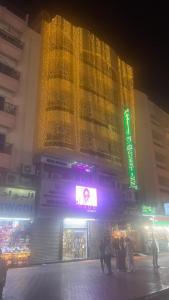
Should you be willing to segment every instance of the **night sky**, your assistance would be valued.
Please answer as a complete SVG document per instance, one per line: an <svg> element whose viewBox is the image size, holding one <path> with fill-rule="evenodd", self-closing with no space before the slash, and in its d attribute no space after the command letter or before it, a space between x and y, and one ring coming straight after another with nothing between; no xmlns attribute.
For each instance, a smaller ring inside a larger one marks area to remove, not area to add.
<svg viewBox="0 0 169 300"><path fill-rule="evenodd" d="M94 1L81 0L77 1L69 0L65 1L57 0L54 1L50 0L43 1L37 0L32 1L18 0L9 0L8 3L17 9L26 12L30 14L30 20L34 19L37 13L42 9L47 9L53 15L60 14L77 25L85 27L94 33L114 48L119 55L128 63L134 67L135 81L135 87L141 90L147 94L151 100L169 112L169 26L169 12L163 1L157 1L157 5L154 1L121 1L112 1L102 0ZM2 0L4 4L8 1Z"/></svg>

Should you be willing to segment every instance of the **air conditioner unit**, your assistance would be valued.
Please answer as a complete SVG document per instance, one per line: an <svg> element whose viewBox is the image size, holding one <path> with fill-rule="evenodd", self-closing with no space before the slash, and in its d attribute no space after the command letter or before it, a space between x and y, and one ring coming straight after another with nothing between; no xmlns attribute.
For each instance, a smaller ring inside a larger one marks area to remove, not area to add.
<svg viewBox="0 0 169 300"><path fill-rule="evenodd" d="M35 166L31 165L27 165L23 164L21 166L21 172L22 174L33 175L35 174Z"/></svg>
<svg viewBox="0 0 169 300"><path fill-rule="evenodd" d="M5 184L8 185L13 186L17 186L19 183L19 175L15 173L10 172L6 174L5 180Z"/></svg>

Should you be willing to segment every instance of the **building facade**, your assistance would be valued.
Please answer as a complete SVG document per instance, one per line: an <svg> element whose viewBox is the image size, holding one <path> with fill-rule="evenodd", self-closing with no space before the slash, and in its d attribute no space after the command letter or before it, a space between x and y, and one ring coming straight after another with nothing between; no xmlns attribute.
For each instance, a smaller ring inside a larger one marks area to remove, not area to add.
<svg viewBox="0 0 169 300"><path fill-rule="evenodd" d="M0 246L6 259L8 264L20 264L28 262L30 254L30 227L31 223L34 218L35 208L35 187L32 163L33 148L35 124L37 91L37 86L39 71L39 61L40 39L40 35L27 27L27 17L21 18L14 14L5 7L0 5Z"/></svg>
<svg viewBox="0 0 169 300"><path fill-rule="evenodd" d="M139 179L140 185L140 197L141 201L146 203L153 204L164 203L168 200L169 194L169 157L168 150L169 138L168 133L169 115L155 104L149 100L146 95L138 91L135 92L136 110L136 140L137 150L138 172Z"/></svg>
<svg viewBox="0 0 169 300"><path fill-rule="evenodd" d="M135 116L132 68L122 61L110 47L87 30L75 26L61 17L57 16L53 18L43 19L41 33L42 42L41 47L41 58L37 129L35 139L35 160L39 181L37 204L37 217L33 225L32 244L32 263L47 262L54 262L58 260L64 260L94 258L98 257L98 251L100 239L112 234L112 222L118 222L119 217L122 213L123 203L122 191L119 187L124 182L136 189L133 157L135 140ZM127 163L130 180L127 179Z"/></svg>
<svg viewBox="0 0 169 300"><path fill-rule="evenodd" d="M140 204L140 209L143 205L142 213L144 217L142 221L142 230L144 233L144 238L146 242L146 245L150 244L152 237L152 233L154 230L154 234L159 242L160 250L168 250L168 242L169 238L168 234L169 224L169 220L167 210L169 196L169 155L168 151L169 143L169 114L152 102L149 99L146 95L139 91L135 91L136 123L136 144L138 179L139 183L138 200ZM147 245L144 250L148 252Z"/></svg>
<svg viewBox="0 0 169 300"><path fill-rule="evenodd" d="M27 26L27 18L22 19L0 5L0 140L0 245L9 264L35 263L54 262L61 260L97 258L100 239L112 235L112 224L118 224L122 218L125 209L124 198L128 204L133 197L132 190L137 188L137 181L135 163L135 115L132 68L122 61L110 47L88 31L73 25L61 17L43 19L41 33L37 33ZM18 234L24 233L24 237L10 247L7 242L12 239L17 229ZM19 259L15 252L19 253Z"/></svg>

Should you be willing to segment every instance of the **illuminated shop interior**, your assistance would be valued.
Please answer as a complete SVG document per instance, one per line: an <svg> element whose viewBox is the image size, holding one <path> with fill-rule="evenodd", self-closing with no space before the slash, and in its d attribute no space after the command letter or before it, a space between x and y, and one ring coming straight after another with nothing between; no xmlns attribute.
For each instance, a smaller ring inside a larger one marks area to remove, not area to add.
<svg viewBox="0 0 169 300"><path fill-rule="evenodd" d="M65 220L64 218L63 229L63 260L87 259L87 255L88 255L87 251L88 239L88 222L90 221L94 221L94 219L70 218L66 218Z"/></svg>
<svg viewBox="0 0 169 300"><path fill-rule="evenodd" d="M31 252L30 251L30 232L31 220L28 218L14 218L0 217L0 245L2 252L3 257L5 260L8 266L15 266L28 264Z"/></svg>

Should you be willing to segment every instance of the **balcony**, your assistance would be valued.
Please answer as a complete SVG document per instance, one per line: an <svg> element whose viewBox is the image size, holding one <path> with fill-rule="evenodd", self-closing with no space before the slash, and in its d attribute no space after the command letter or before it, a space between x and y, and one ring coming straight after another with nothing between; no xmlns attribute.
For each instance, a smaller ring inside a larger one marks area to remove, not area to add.
<svg viewBox="0 0 169 300"><path fill-rule="evenodd" d="M11 160L12 148L12 144L6 143L8 144L2 145L0 145L0 168L2 168L9 169L11 165Z"/></svg>
<svg viewBox="0 0 169 300"><path fill-rule="evenodd" d="M23 42L16 37L12 35L8 32L4 30L1 28L0 29L0 37L2 38L16 47L20 49L23 49L24 44L23 43Z"/></svg>
<svg viewBox="0 0 169 300"><path fill-rule="evenodd" d="M15 44L14 41L9 39L9 36L5 35L0 29L0 53L1 53L17 61L19 61L21 58L22 53L22 49L20 44L17 44L20 46L16 46L16 42Z"/></svg>
<svg viewBox="0 0 169 300"><path fill-rule="evenodd" d="M18 88L19 84L20 73L14 69L7 65L1 62L0 63L0 86L5 89L12 92L16 92Z"/></svg>
<svg viewBox="0 0 169 300"><path fill-rule="evenodd" d="M5 23L9 24L19 32L22 33L24 32L26 25L26 21L19 17L14 14L4 7L2 6L0 6L0 15L1 21L2 19Z"/></svg>
<svg viewBox="0 0 169 300"><path fill-rule="evenodd" d="M7 128L12 129L15 127L16 117L16 106L7 102L4 101L4 102L1 101L2 97L0 97L0 126Z"/></svg>

